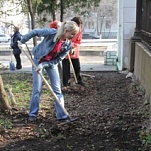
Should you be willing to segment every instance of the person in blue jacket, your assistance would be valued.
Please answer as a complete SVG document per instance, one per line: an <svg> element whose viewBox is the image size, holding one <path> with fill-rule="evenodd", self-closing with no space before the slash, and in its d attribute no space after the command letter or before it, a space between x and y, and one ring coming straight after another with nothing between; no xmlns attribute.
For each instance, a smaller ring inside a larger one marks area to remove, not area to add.
<svg viewBox="0 0 151 151"><path fill-rule="evenodd" d="M14 33L11 37L11 45L10 45L13 50L13 54L15 58L16 62L16 69L18 70L22 68L21 60L20 53L21 55L21 51L19 47L18 46L18 42L16 41L21 40L21 35L19 31L19 27L14 26L13 30L14 32Z"/></svg>
<svg viewBox="0 0 151 151"><path fill-rule="evenodd" d="M62 106L64 106L64 98L61 89L61 85L59 73L58 68L57 66L60 61L63 60L71 49L71 39L79 32L79 28L77 24L73 21L69 21L67 22L63 22L61 26L57 29L51 28L38 29L34 29L27 34L23 36L19 43L19 47L23 49L26 46L22 45L24 44L30 39L35 36L42 37L44 37L43 41L34 47L32 51L34 57L33 60L37 67L39 73L40 71L43 75L44 68L47 73L49 77L50 83L51 81L51 86L54 92L57 96L61 102ZM40 99L41 94L42 90L42 79L41 77L34 68L32 66L33 84L32 93L31 97L30 106L29 116L28 120L32 122L33 121L35 121L38 114ZM57 120L63 120L68 118L56 101L55 102L56 116Z"/></svg>

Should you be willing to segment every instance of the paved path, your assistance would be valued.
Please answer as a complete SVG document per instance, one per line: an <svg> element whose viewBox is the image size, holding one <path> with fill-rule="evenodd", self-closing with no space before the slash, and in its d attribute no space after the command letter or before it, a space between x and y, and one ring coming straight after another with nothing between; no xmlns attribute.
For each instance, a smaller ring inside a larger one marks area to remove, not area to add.
<svg viewBox="0 0 151 151"><path fill-rule="evenodd" d="M115 71L117 70L116 66L114 66L104 65L104 57L100 56L80 56L81 67L81 71ZM21 55L22 63L23 68L21 70L17 70L17 72L24 71L29 71L30 73L31 69L31 64L29 60L25 55ZM0 56L0 64L4 66L7 66L8 68L7 72L8 70L9 72L9 64L11 60L11 57L9 56ZM15 60L13 56L12 59L15 64Z"/></svg>

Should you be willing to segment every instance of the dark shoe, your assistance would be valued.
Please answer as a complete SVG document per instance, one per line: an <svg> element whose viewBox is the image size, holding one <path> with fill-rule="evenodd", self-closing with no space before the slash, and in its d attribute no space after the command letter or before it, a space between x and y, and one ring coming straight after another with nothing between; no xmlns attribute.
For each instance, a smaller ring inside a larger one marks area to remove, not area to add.
<svg viewBox="0 0 151 151"><path fill-rule="evenodd" d="M63 86L62 88L62 92L63 91L67 90L71 87L67 86Z"/></svg>
<svg viewBox="0 0 151 151"><path fill-rule="evenodd" d="M37 119L36 118L35 116L29 116L28 121L33 122Z"/></svg>
<svg viewBox="0 0 151 151"><path fill-rule="evenodd" d="M84 86L84 83L82 82L78 82L79 85Z"/></svg>
<svg viewBox="0 0 151 151"><path fill-rule="evenodd" d="M64 87L70 86L70 83L66 83L68 84L63 84Z"/></svg>

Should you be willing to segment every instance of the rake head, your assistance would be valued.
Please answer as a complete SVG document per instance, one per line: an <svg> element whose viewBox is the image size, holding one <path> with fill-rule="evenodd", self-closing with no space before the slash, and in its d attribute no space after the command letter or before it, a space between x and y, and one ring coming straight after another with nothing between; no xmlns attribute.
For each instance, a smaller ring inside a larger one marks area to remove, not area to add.
<svg viewBox="0 0 151 151"><path fill-rule="evenodd" d="M66 120L61 122L62 123L57 124L58 127L60 127L64 125L69 124L69 123L77 121L79 118L72 118L72 119L68 117Z"/></svg>

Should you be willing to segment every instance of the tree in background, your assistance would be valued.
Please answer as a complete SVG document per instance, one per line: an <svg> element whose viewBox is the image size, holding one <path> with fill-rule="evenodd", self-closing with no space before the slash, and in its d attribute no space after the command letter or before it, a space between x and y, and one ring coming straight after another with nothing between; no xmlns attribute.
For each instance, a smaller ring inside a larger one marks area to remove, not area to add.
<svg viewBox="0 0 151 151"><path fill-rule="evenodd" d="M87 13L89 11L88 9L92 7L93 6L97 6L97 4L101 1L99 0L50 0L52 1L44 0L12 0L4 1L4 3L1 3L3 0L0 2L0 6L1 4L5 4L7 7L8 5L8 3L13 5L16 6L12 9L15 10L16 10L16 14L19 13L25 14L28 18L30 22L30 29L32 29L36 27L39 27L39 23L42 27L47 25L45 25L46 21L47 23L56 19L63 21L63 20L67 18L63 16L72 9L75 13L82 14L82 11L84 7L89 8L87 9ZM4 8L3 6L5 5L2 5L2 7L0 9L1 14L4 14L6 11L7 13L10 17L12 13L10 8L6 8L8 9L4 12L3 10ZM25 17L21 18L24 19L25 19ZM19 9L22 8L22 10ZM8 14L9 13L11 14Z"/></svg>
<svg viewBox="0 0 151 151"><path fill-rule="evenodd" d="M35 27L35 23L36 21L35 20L37 16L36 17L37 13L37 8L40 3L42 3L42 1L40 0L25 0L26 3L27 1L27 8L29 12L31 20L31 29L34 29ZM33 43L35 47L37 45L37 41L35 36L33 39Z"/></svg>
<svg viewBox="0 0 151 151"><path fill-rule="evenodd" d="M57 19L56 16L57 11L59 8L58 1L56 0L52 0L50 1L46 0L42 0L42 3L39 4L37 10L38 8L37 14L38 12L38 24L40 24L44 26L45 24L43 23L47 22L50 22Z"/></svg>
<svg viewBox="0 0 151 151"><path fill-rule="evenodd" d="M100 25L99 27L97 22L97 32L98 36L100 34L102 34L103 30L103 25L108 29L109 29L110 32L111 28L111 27L113 23L117 22L117 0L102 0L99 5L99 7L94 8L93 12L94 10L97 14L97 21L101 22L100 23ZM108 19L106 22L105 18L109 18Z"/></svg>
<svg viewBox="0 0 151 151"><path fill-rule="evenodd" d="M40 20L46 22L50 22L56 19L62 21L66 18L66 14L72 10L74 13L78 13L79 15L83 13L83 8L87 7L87 11L89 11L89 8L93 6L98 6L100 0L51 0L53 1L42 0L42 2L38 7L38 15L40 16ZM49 19L50 14L51 16Z"/></svg>
<svg viewBox="0 0 151 151"><path fill-rule="evenodd" d="M83 16L83 28L87 29L86 25L90 24L90 27L95 29L94 33L99 36L104 32L105 26L110 32L112 25L117 23L117 4L118 1L116 0L102 0L98 2L95 4L90 5L92 6L87 5L89 6L82 5L85 7L76 7L72 6L70 10L66 14L67 18L71 16L72 15L78 15Z"/></svg>
<svg viewBox="0 0 151 151"><path fill-rule="evenodd" d="M95 28L97 35L101 34L101 33L103 29L104 19L105 17L114 16L115 12L115 8L117 0L66 0L50 0L52 1L44 0L20 0L22 1L16 0L7 0L9 1L5 1L5 3L9 3L11 2L17 6L13 9L16 9L16 12L24 14L27 16L27 21L29 25L29 30L32 29L39 27L47 27L49 23L50 22L57 19L58 20L62 21L66 20L70 20L73 16L81 16L85 22L91 21L95 19L95 22L97 22L97 24ZM22 20L22 24L24 23L25 25L25 17L21 17L23 21ZM33 41L35 46L37 44L35 38ZM1 7L0 12L1 14L4 13ZM9 16L11 13L10 9L9 10L4 12L10 13ZM84 23L83 28L86 27ZM18 11L21 9L22 7L22 11ZM114 19L110 22L114 21ZM95 14L95 16L92 15ZM2 4L1 2L0 5Z"/></svg>
<svg viewBox="0 0 151 151"><path fill-rule="evenodd" d="M12 110L12 108L9 103L8 100L6 90L5 92L3 81L1 75L0 76L0 111L5 112Z"/></svg>

